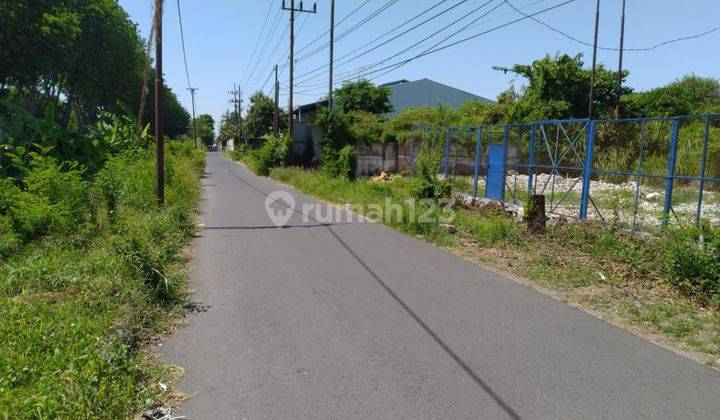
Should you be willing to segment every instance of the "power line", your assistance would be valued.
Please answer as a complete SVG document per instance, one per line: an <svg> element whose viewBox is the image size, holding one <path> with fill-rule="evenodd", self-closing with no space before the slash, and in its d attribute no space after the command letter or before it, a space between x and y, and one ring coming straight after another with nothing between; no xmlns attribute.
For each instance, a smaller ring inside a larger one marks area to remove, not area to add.
<svg viewBox="0 0 720 420"><path fill-rule="evenodd" d="M688 36L681 37L657 43L648 47L638 48L624 48L624 51L650 51L669 44L687 40L696 39L720 30L720 25L704 32ZM507 0L504 0L505 3L518 13L529 18L539 24L562 36L582 45L593 47L593 44L583 41L532 16L529 16L517 8ZM619 51L618 48L598 46L598 49L610 51Z"/></svg>
<svg viewBox="0 0 720 420"><path fill-rule="evenodd" d="M576 0L566 0L566 1L522 17L505 23L445 45L426 50L421 53L407 59L373 70L366 72L361 71L354 77L343 80L343 82L387 70L383 73L372 78L373 80L391 72L413 61L426 56L452 47L487 34L514 24L527 19L532 16L535 16L555 9L573 2Z"/></svg>
<svg viewBox="0 0 720 420"><path fill-rule="evenodd" d="M316 42L324 37L329 33L329 29L328 29L317 37L312 40L307 44L296 51L299 53L303 51ZM336 26L342 25L341 24L369 2L371 0L366 0L339 21Z"/></svg>
<svg viewBox="0 0 720 420"><path fill-rule="evenodd" d="M401 28L421 16L433 9L448 1L449 0L442 0L429 8L402 23L389 31L356 49L344 55L337 60L340 61L370 45L379 40ZM458 3L445 10L418 24L400 34L349 60L337 64L338 67L343 65L368 53L390 42L411 31L433 19L468 1L469 0L463 0ZM325 66L320 66L297 77L300 78L312 74L325 68Z"/></svg>
<svg viewBox="0 0 720 420"><path fill-rule="evenodd" d="M392 29L369 42L338 58L338 62L349 56L357 52L392 33L406 25L421 16L433 9L448 1L449 0L442 0L429 8L409 19L400 25ZM415 26L407 31L375 47L374 49L378 48L414 29L426 22L427 20ZM324 69L326 66L321 66L302 74L297 77L303 77L317 72ZM455 7L469 0L463 0L454 6ZM342 65L346 63L339 63L338 67ZM366 51L363 55L367 53L371 51ZM433 18L438 16L436 14ZM449 9L444 10L448 11Z"/></svg>
<svg viewBox="0 0 720 420"><path fill-rule="evenodd" d="M272 59L276 57L279 51L279 46L289 29L289 23L282 35L278 39L274 47L271 51L274 51L265 61L260 68L267 67L272 60ZM303 19L296 33L298 34L301 33L310 15L306 14ZM259 81L260 73L254 81ZM263 88L259 90L263 90L265 85L267 81L263 84ZM289 60L289 54L286 63L286 65ZM288 55L289 53L289 47L288 49ZM253 86L252 84L248 86Z"/></svg>
<svg viewBox="0 0 720 420"><path fill-rule="evenodd" d="M276 33L278 27L281 21L281 14L279 10L275 15L270 31L269 30L261 48L260 56L256 57L256 61L250 73L245 76L245 81L241 83L243 88L245 88L247 84L254 76L258 66L266 52L268 46L270 42L274 37Z"/></svg>
<svg viewBox="0 0 720 420"><path fill-rule="evenodd" d="M270 77L274 74L274 70L275 69L271 70L262 86L259 90L260 91L264 91L264 89L270 79Z"/></svg>
<svg viewBox="0 0 720 420"><path fill-rule="evenodd" d="M177 0L177 8L181 40L184 64L186 76L188 87L188 89L192 89L192 85L190 81L188 66L186 51L184 37L184 33L181 13L180 0Z"/></svg>
<svg viewBox="0 0 720 420"><path fill-rule="evenodd" d="M359 22L352 26L335 38L335 43L361 27L379 15L400 0L390 0L373 12L368 16L364 18ZM329 46L329 42L327 42L322 45L318 47L310 52L302 56L297 58L296 61L301 61L306 59L316 54L324 49Z"/></svg>
<svg viewBox="0 0 720 420"><path fill-rule="evenodd" d="M275 53L266 60L263 66L264 67L270 63L272 59L276 56L279 51L278 47L287 32L287 29L283 34L278 40L273 50ZM296 33L299 34L301 33L310 15L309 14L305 14L301 23ZM259 90L263 91L269 80L270 76L268 76L262 86ZM286 66L289 61L289 54L286 60ZM274 67L270 74L274 73ZM288 50L289 53L289 47Z"/></svg>
<svg viewBox="0 0 720 420"><path fill-rule="evenodd" d="M386 44L406 34L432 20L444 14L468 1L469 0L461 0L461 1L450 7L438 13L423 21L382 43L343 63L339 64L340 65L354 60ZM341 60L358 51L366 46L371 44L376 41L402 27L412 21L449 0L442 0L419 14L415 16L401 25L359 48L347 54L340 58Z"/></svg>
<svg viewBox="0 0 720 420"><path fill-rule="evenodd" d="M428 40L465 19L494 1L496 0L487 0L487 1L455 20L449 24L444 26L428 36L395 54L382 60L381 62L385 62L405 53L422 43ZM494 7L459 30L448 37L444 38L440 43L457 34L465 30L471 25L487 15L499 7L503 3L501 2ZM315 77L304 80L305 81L311 80ZM438 46L439 42L433 46Z"/></svg>
<svg viewBox="0 0 720 420"><path fill-rule="evenodd" d="M263 35L273 6L274 0L270 0L268 8L263 24L263 25L257 39L250 58L244 70L244 74L246 74L254 58Z"/></svg>

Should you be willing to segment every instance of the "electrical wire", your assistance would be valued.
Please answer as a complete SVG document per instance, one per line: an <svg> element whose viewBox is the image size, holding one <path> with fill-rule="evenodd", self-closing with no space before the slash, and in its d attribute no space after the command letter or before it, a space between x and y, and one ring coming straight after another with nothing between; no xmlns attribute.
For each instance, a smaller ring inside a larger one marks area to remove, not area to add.
<svg viewBox="0 0 720 420"><path fill-rule="evenodd" d="M274 0L271 0L268 5L268 9L264 20L262 28L259 34L254 47L250 58L244 70L243 74L247 74L247 73L254 58L263 35L269 18L272 7L274 3Z"/></svg>
<svg viewBox="0 0 720 420"><path fill-rule="evenodd" d="M337 59L336 67L339 67L364 55L400 37L430 21L468 1L469 0L462 0L458 3L442 11L398 35L349 60L342 62L342 60L379 40L403 27L414 20L430 11L448 1L449 0L443 0L436 3L429 8L409 19L400 25L399 25L369 42L342 56ZM300 78L317 72L327 68L323 65L298 76ZM330 72L326 70L323 74Z"/></svg>
<svg viewBox="0 0 720 420"><path fill-rule="evenodd" d="M366 0L345 16L335 24L336 27L340 25L349 18L360 9L367 4L371 0ZM329 29L324 32L299 49L298 48L297 54L303 51L316 42L321 39L330 32Z"/></svg>
<svg viewBox="0 0 720 420"><path fill-rule="evenodd" d="M720 26L718 26L701 33L696 34L673 39L654 44L648 47L640 48L623 48L624 51L651 51L660 47L666 45L687 40L696 39L720 30ZM507 0L503 0L506 4L518 13L529 18L539 24L575 42L586 46L593 47L593 44L581 40L534 17L527 15ZM610 51L619 51L619 48L597 46L598 49Z"/></svg>
<svg viewBox="0 0 720 420"><path fill-rule="evenodd" d="M361 77L365 77L370 74L378 73L387 70L383 73L372 78L371 80L376 79L409 63L418 59L469 41L495 31L509 26L534 16L539 15L558 8L576 1L577 0L567 0L560 3L511 21L505 23L461 39L448 44L425 50L421 53L407 59L373 70L365 72L361 72L354 77L342 80L342 82L353 80Z"/></svg>
<svg viewBox="0 0 720 420"><path fill-rule="evenodd" d="M460 22L496 0L487 0L479 6L468 12L447 25L444 26L428 36L395 54L382 60L381 62L385 62L390 60L409 51L409 50L430 39ZM493 8L465 26L459 31L454 33L451 37L468 28L470 24L473 24L493 11L504 3L500 2ZM308 81L320 76L320 75L311 78L299 81L299 83ZM442 42L448 38L445 38Z"/></svg>
<svg viewBox="0 0 720 420"><path fill-rule="evenodd" d="M281 9L278 9L273 20L270 31L269 30L266 39L262 44L260 55L256 57L256 61L250 73L246 77L244 82L241 83L242 88L244 89L249 81L253 78L261 61L267 50L267 48L271 41L275 36L279 25L281 21Z"/></svg>
<svg viewBox="0 0 720 420"><path fill-rule="evenodd" d="M184 36L184 32L181 13L180 0L177 0L177 8L179 24L181 39L182 50L184 63L185 71L188 87L188 89L192 88L189 75L188 65L185 45Z"/></svg>
<svg viewBox="0 0 720 420"><path fill-rule="evenodd" d="M334 41L337 42L350 34L372 20L390 7L398 2L400 0L390 0L385 3L379 8L363 19L337 36ZM327 42L308 53L304 55L297 58L296 61L302 61L316 54L324 49L329 46L329 42Z"/></svg>

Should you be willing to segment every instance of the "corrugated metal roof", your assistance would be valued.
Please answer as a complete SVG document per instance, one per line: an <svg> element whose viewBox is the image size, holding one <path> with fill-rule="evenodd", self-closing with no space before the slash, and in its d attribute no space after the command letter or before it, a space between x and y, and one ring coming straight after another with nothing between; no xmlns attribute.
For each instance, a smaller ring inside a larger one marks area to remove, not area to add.
<svg viewBox="0 0 720 420"><path fill-rule="evenodd" d="M410 81L403 79L393 82L383 84L378 86L391 88L390 100L394 110L387 115L395 115L407 108L422 107L428 107L433 108L441 105L448 106L452 108L458 108L467 101L474 100L478 100L488 102L492 102L491 100L429 79L425 78L415 81ZM314 110L318 107L318 104L326 104L328 101L322 101L299 106L298 108L303 112Z"/></svg>

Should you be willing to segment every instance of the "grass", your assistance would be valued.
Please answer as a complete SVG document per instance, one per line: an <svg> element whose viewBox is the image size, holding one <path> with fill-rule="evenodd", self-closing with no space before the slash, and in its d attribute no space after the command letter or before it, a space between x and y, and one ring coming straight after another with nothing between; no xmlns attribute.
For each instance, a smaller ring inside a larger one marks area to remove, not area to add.
<svg viewBox="0 0 720 420"><path fill-rule="evenodd" d="M611 230L609 226L595 224L563 223L548 227L547 235L537 236L527 235L522 225L504 215L484 214L458 208L454 223L459 233L453 235L435 223L411 223L394 219L381 221L393 228L419 237L475 262L522 277L524 281L557 298L600 314L610 322L676 349L692 352L701 360L709 355L720 356L720 311L680 291L668 283L667 261L671 251L664 238L652 238ZM287 167L273 169L271 176L304 192L341 205L346 203L359 204L366 208L370 204L382 204L388 199L399 204L409 197L410 177L397 177L385 182L374 182L367 178L351 181L328 178L319 171ZM456 179L455 190L465 191L468 186Z"/></svg>
<svg viewBox="0 0 720 420"><path fill-rule="evenodd" d="M152 362L143 346L167 328L172 317L180 312L184 294L184 247L192 236L194 229L193 209L200 195L199 176L203 173L203 154L184 147L169 145L168 154L166 206L158 207L154 201L153 156L149 151L127 153L112 159L100 173L89 182L85 194L89 216L72 231L51 232L25 243L0 262L0 375L0 418L30 418L133 417L148 405L171 397L156 384L171 380L172 370Z"/></svg>

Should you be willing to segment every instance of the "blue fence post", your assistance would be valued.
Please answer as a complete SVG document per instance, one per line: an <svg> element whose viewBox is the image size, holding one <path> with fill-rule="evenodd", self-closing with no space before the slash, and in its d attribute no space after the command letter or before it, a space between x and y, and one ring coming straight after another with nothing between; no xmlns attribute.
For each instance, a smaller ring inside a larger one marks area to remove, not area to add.
<svg viewBox="0 0 720 420"><path fill-rule="evenodd" d="M703 143L702 155L701 160L701 165L699 177L698 192L698 201L696 215L696 226L700 225L704 188L704 180L706 171L707 153L708 143L710 124L710 118L711 117L707 116L705 122L704 128Z"/></svg>
<svg viewBox="0 0 720 420"><path fill-rule="evenodd" d="M672 197L674 181L676 162L678 137L679 137L679 118L673 118L672 132L670 146L668 161L668 169L665 190L665 195L662 225L663 227L667 226L672 205Z"/></svg>
<svg viewBox="0 0 720 420"><path fill-rule="evenodd" d="M583 171L583 179L580 212L579 216L580 220L586 220L587 216L588 205L590 197L591 178L594 144L596 125L596 120L589 120L588 125L588 131L586 143L586 153Z"/></svg>
<svg viewBox="0 0 720 420"><path fill-rule="evenodd" d="M527 174L528 172L528 181L527 190L528 196L532 195L533 191L534 164L535 154L535 123L532 123L530 130L530 141L528 159Z"/></svg>
<svg viewBox="0 0 720 420"><path fill-rule="evenodd" d="M474 174L473 193L473 197L477 197L478 188L479 168L482 146L482 135L483 129L479 126L477 134L476 147L474 165Z"/></svg>
<svg viewBox="0 0 720 420"><path fill-rule="evenodd" d="M448 128L446 134L445 146L444 153L444 172L445 178L447 178L449 174L449 160L451 136L451 128Z"/></svg>

